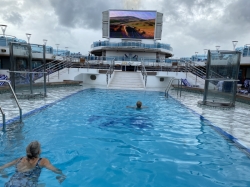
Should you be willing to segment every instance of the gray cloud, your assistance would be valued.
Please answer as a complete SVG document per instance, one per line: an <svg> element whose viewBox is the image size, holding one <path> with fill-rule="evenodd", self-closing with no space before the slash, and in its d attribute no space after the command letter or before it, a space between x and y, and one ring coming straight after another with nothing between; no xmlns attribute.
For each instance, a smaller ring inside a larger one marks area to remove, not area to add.
<svg viewBox="0 0 250 187"><path fill-rule="evenodd" d="M102 12L111 9L125 9L156 10L164 14L162 43L169 43L173 46L175 54L179 56L187 56L193 51L203 50L203 48L214 48L215 45L220 45L224 48L231 48L231 41L236 40L240 41L238 45L244 45L250 38L248 32L250 29L250 11L248 10L250 6L250 1L246 0L143 0L145 1L137 0L93 0L89 1L77 0L25 0L21 1L11 0L1 0L0 15L0 23L8 25L7 33L25 39L24 33L28 32L32 33L32 41L39 43L44 38L48 39L50 44L60 43L61 47L67 46L75 50L84 50L80 52L85 54L89 49L90 44L94 41L101 39L101 26Z"/></svg>
<svg viewBox="0 0 250 187"><path fill-rule="evenodd" d="M21 25L23 21L23 19L21 15L17 12L9 12L11 13L6 13L8 14L4 15L4 19L8 22L9 22L15 25Z"/></svg>
<svg viewBox="0 0 250 187"><path fill-rule="evenodd" d="M172 32L176 32L175 37L178 33L179 36L183 35L183 38L187 38L188 36L203 45L208 45L216 43L229 42L236 39L237 40L244 36L248 35L247 29L248 31L250 28L250 12L248 7L250 7L250 1L240 0L229 1L221 0L209 0L211 1L203 0L199 1L195 0L187 0L183 1L179 0L170 0L162 2L163 8L161 9L164 14L165 19L164 26L163 30L167 30L163 33L164 37L169 35L168 29Z"/></svg>
<svg viewBox="0 0 250 187"><path fill-rule="evenodd" d="M135 10L140 9L141 1L142 0L125 0L123 1L124 7L122 8L127 9L133 10L131 9Z"/></svg>
<svg viewBox="0 0 250 187"><path fill-rule="evenodd" d="M109 9L116 8L122 8L122 5L115 0L111 0L99 1L93 0L89 1L75 0L71 1L59 0L50 0L51 5L52 5L59 20L59 23L67 27L77 27L89 29L99 29L103 26L101 24L102 12Z"/></svg>
<svg viewBox="0 0 250 187"><path fill-rule="evenodd" d="M245 26L249 27L250 25L250 11L249 9L250 5L250 1L242 0L237 0L233 2L226 7L225 12L223 19L223 22L226 24L241 26Z"/></svg>

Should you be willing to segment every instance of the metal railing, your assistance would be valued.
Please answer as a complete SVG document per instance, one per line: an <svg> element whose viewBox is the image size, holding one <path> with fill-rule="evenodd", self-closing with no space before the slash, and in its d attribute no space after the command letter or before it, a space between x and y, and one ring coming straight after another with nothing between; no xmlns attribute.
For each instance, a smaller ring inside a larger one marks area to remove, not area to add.
<svg viewBox="0 0 250 187"><path fill-rule="evenodd" d="M63 61L65 59L63 58L61 59L57 59L45 64L46 69L45 67L46 70L47 68L48 70L49 66L54 65L54 63ZM44 69L44 64L41 65L33 69L33 71L38 71L36 72L40 71L43 71Z"/></svg>
<svg viewBox="0 0 250 187"><path fill-rule="evenodd" d="M196 77L196 84L197 82L197 77L199 77L203 79L207 78L206 77L206 66L201 66L193 62L189 63L191 62L187 63L186 64L185 70L186 72L186 77L187 79L187 74L188 72L193 73ZM210 71L210 72L213 77L222 78L224 77L219 74L211 70Z"/></svg>
<svg viewBox="0 0 250 187"><path fill-rule="evenodd" d="M0 82L3 82L8 84L10 88L14 98L16 102L19 109L20 121L21 124L22 120L22 110L18 101L15 93L9 81L5 80L0 80ZM2 110L1 108L1 112L3 116L3 131L7 130L6 129L5 115Z"/></svg>
<svg viewBox="0 0 250 187"><path fill-rule="evenodd" d="M165 97L169 98L168 97L168 92L172 84L175 79L176 78L170 78L170 81L169 81L165 90Z"/></svg>
<svg viewBox="0 0 250 187"><path fill-rule="evenodd" d="M171 44L166 44L157 42L153 44L148 44L140 42L119 42L101 41L96 41L98 42L93 42L93 45L92 43L91 48L100 47L118 48L124 48L131 47L135 48L152 49L163 49L171 51L173 51L173 48L169 45Z"/></svg>
<svg viewBox="0 0 250 187"><path fill-rule="evenodd" d="M146 88L147 80L147 72L145 66L143 58L141 61L141 71L143 78L143 79L145 82L145 86Z"/></svg>
<svg viewBox="0 0 250 187"><path fill-rule="evenodd" d="M0 106L0 111L2 115L3 127L3 131L7 130L6 129L6 126L5 128L6 124L5 119L5 114Z"/></svg>
<svg viewBox="0 0 250 187"><path fill-rule="evenodd" d="M180 79L176 79L172 77L168 83L168 84L165 90L165 97L169 98L168 97L169 94L168 93L171 86L174 80L178 80L177 92L177 96L178 96L180 91L180 96L181 98L182 85L182 81Z"/></svg>
<svg viewBox="0 0 250 187"><path fill-rule="evenodd" d="M108 80L110 75L110 80L111 78L111 74L113 73L114 69L115 62L115 58L111 61L110 66L106 73L106 78L107 84L108 86Z"/></svg>
<svg viewBox="0 0 250 187"><path fill-rule="evenodd" d="M60 70L61 70L65 68L69 68L72 67L73 64L70 57L67 57L62 59L56 60L54 60L50 62L45 65L45 70L47 73L47 81L49 82L50 77L49 75L55 72L58 72L58 79L60 76L59 77ZM38 67L33 70L34 71L38 71L43 70L44 72L44 65L42 65ZM69 69L68 70L69 72Z"/></svg>

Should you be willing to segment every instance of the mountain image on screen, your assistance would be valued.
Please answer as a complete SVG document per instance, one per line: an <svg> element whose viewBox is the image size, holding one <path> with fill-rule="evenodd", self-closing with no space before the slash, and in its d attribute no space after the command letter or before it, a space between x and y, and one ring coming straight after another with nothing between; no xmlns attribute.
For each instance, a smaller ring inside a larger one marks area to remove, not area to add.
<svg viewBox="0 0 250 187"><path fill-rule="evenodd" d="M143 19L132 16L119 16L115 17L110 17L110 38L129 38L148 39L154 39L155 21L155 19Z"/></svg>

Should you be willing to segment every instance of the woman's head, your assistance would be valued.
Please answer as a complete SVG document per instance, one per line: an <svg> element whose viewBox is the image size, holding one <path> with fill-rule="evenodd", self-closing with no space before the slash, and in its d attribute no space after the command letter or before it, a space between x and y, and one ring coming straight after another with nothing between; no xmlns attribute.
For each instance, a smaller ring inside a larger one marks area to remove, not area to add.
<svg viewBox="0 0 250 187"><path fill-rule="evenodd" d="M28 159L38 158L41 152L41 147L39 142L38 141L34 141L30 143L26 148L26 154Z"/></svg>

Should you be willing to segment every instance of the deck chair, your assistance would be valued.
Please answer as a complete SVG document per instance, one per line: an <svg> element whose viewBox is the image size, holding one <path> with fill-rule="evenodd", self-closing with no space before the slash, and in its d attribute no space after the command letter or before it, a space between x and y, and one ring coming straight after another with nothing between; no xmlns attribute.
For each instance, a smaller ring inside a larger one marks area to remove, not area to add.
<svg viewBox="0 0 250 187"><path fill-rule="evenodd" d="M188 87L192 87L192 85L186 80L188 79L181 79L182 83L186 86Z"/></svg>
<svg viewBox="0 0 250 187"><path fill-rule="evenodd" d="M181 79L182 82L185 86L190 87L199 87L199 85L193 85L189 83L187 79Z"/></svg>
<svg viewBox="0 0 250 187"><path fill-rule="evenodd" d="M0 75L0 80L7 80L9 78L5 75ZM4 85L4 82L0 82L0 86Z"/></svg>

